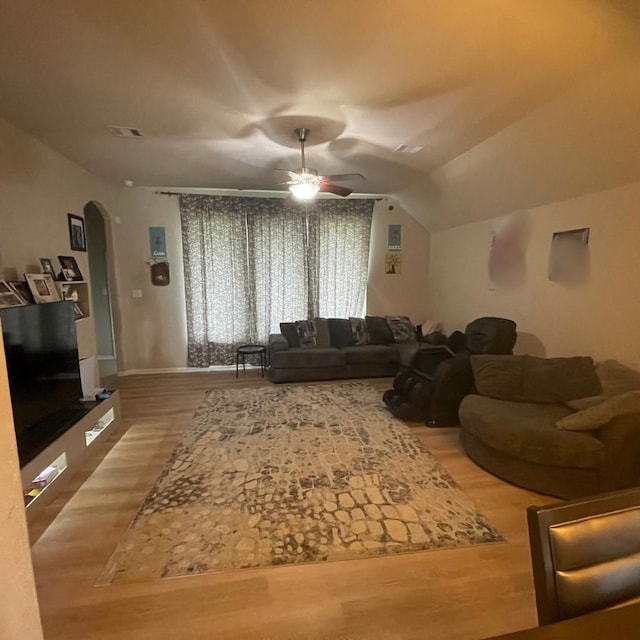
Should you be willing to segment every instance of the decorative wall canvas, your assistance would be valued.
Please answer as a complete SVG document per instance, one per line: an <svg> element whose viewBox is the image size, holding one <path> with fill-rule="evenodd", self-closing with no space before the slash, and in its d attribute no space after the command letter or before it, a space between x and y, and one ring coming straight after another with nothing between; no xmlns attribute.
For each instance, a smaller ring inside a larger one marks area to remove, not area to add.
<svg viewBox="0 0 640 640"><path fill-rule="evenodd" d="M167 256L166 243L165 227L149 227L150 257L155 258L162 258Z"/></svg>
<svg viewBox="0 0 640 640"><path fill-rule="evenodd" d="M568 285L576 285L585 281L588 277L590 270L590 264L588 248L589 236L589 227L553 233L550 252L548 277L552 281Z"/></svg>
<svg viewBox="0 0 640 640"><path fill-rule="evenodd" d="M388 274L393 274L393 275L401 273L401 254L394 252L389 252L386 254L385 269L385 273Z"/></svg>
<svg viewBox="0 0 640 640"><path fill-rule="evenodd" d="M387 251L401 251L401 224L390 224L388 227L388 242Z"/></svg>

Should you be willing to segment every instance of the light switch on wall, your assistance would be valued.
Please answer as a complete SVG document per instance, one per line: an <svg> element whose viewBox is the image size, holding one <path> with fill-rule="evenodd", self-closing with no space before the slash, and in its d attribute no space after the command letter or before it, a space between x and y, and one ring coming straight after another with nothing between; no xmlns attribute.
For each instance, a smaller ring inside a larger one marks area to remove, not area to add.
<svg viewBox="0 0 640 640"><path fill-rule="evenodd" d="M132 292L132 298L142 298L142 290L138 289L133 289Z"/></svg>

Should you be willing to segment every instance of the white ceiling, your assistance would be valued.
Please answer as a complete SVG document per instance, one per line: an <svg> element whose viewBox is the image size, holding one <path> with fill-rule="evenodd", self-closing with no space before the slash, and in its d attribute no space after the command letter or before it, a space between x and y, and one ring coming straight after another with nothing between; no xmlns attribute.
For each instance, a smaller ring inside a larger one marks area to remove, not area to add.
<svg viewBox="0 0 640 640"><path fill-rule="evenodd" d="M300 166L293 128L303 125L311 129L306 163L324 173L362 172L367 183L346 184L366 193L392 194L426 226L435 230L640 180L640 24L637 0L253 0L0 0L0 115L94 173L114 182L166 187L263 188L283 179L274 169ZM143 139L119 139L107 131L107 124L137 127L146 135ZM419 154L398 154L392 150L400 144L425 146Z"/></svg>

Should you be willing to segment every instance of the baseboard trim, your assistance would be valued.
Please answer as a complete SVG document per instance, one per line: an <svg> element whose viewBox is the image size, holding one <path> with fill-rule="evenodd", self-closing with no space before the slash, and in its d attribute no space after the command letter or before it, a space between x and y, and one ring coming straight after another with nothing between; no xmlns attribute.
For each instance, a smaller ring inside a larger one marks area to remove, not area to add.
<svg viewBox="0 0 640 640"><path fill-rule="evenodd" d="M162 374L169 373L205 373L231 371L235 371L235 365L229 365L225 366L213 366L206 368L180 367L166 368L133 369L116 372L118 377L125 377L131 375ZM259 369L260 367L255 365L251 365L247 363L246 368Z"/></svg>

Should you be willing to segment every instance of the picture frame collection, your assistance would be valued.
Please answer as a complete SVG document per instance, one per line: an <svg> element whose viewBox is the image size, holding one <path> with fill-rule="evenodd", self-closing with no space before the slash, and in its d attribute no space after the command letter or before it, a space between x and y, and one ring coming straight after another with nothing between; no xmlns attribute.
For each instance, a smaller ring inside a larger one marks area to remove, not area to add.
<svg viewBox="0 0 640 640"><path fill-rule="evenodd" d="M83 282L83 276L75 258L71 256L58 256L61 271L57 274L52 260L48 258L40 258L42 273L24 273L24 281L12 281L0 280L0 308L4 308L36 303L40 304L65 300L73 300L76 320L82 318L84 314L78 304L78 293L76 288L72 290L68 285L62 284L59 289L55 282Z"/></svg>

